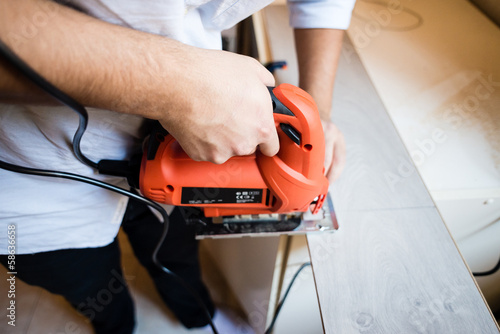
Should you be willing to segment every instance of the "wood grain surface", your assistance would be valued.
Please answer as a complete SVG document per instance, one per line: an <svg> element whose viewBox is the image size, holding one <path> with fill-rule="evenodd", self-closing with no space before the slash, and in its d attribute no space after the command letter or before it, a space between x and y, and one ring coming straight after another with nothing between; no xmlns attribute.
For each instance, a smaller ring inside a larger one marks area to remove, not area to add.
<svg viewBox="0 0 500 334"><path fill-rule="evenodd" d="M337 74L334 93L333 120L345 135L347 149L347 161L345 171L338 182L333 185L334 204L342 210L356 210L383 209L433 206L432 200L423 183L385 109L365 71L351 43L346 39L344 43L344 49Z"/></svg>
<svg viewBox="0 0 500 334"><path fill-rule="evenodd" d="M419 175L350 41L346 38L337 76L334 96L333 119L345 135L347 146L347 163L344 173L332 187L334 201L341 229L333 234L311 235L307 237L325 333L498 333L499 329ZM277 73L278 80L296 83L296 66L291 29L284 29L282 24L287 18L286 7L274 6L265 10L274 60L286 60L289 65L288 73Z"/></svg>
<svg viewBox="0 0 500 334"><path fill-rule="evenodd" d="M309 235L308 241L325 333L498 333L496 326L451 238L445 229L435 208L415 208L409 209L354 211L343 212L341 216L342 227L339 232L328 236Z"/></svg>

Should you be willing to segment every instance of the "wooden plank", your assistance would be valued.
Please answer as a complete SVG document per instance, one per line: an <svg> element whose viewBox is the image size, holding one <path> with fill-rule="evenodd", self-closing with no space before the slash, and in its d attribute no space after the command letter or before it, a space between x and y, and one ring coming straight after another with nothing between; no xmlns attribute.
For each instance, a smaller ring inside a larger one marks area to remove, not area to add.
<svg viewBox="0 0 500 334"><path fill-rule="evenodd" d="M394 128L368 77L350 42L346 40L347 57L342 58L338 74L334 99L335 120L346 136L348 159L345 175L334 185L334 199L342 231L333 237L342 241L328 257L321 251L325 245L326 236L308 236L321 310L326 333L361 331L388 332L396 330L406 333L416 332L445 333L498 333L498 328L471 275L431 200L429 195Z"/></svg>
<svg viewBox="0 0 500 334"><path fill-rule="evenodd" d="M334 98L334 120L345 135L347 144L347 163L345 171L333 187L334 202L341 226L337 233L307 236L325 333L498 333L498 328L475 282L448 232L385 109L350 41L346 39L337 76ZM276 61L282 57L289 62L288 78L296 78L297 71L294 58L291 29L283 29L283 23L286 19L286 9L282 7L270 7L266 12L272 51ZM275 53L274 44L279 45L279 51Z"/></svg>
<svg viewBox="0 0 500 334"><path fill-rule="evenodd" d="M325 333L352 333L356 332L383 333L499 333L496 325L474 283L449 234L446 230L435 208L342 212L342 230L329 236L308 235L308 241L323 320Z"/></svg>
<svg viewBox="0 0 500 334"><path fill-rule="evenodd" d="M500 91L498 82L500 77L500 28L494 24L468 0L421 0L404 2L399 10L390 12L388 2L358 1L348 33L377 91L414 161L442 217L465 259L473 271L492 268L498 262L500 233L494 233L500 226ZM492 311L500 320L500 272L476 279ZM443 20L439 13L445 13L454 20ZM379 14L387 14L381 21Z"/></svg>
<svg viewBox="0 0 500 334"><path fill-rule="evenodd" d="M350 41L346 39L344 43L344 50L337 73L334 95L333 114L333 120L344 133L348 149L346 167L341 179L334 186L334 201L337 207L343 210L355 210L380 209L433 206L432 200L426 189L382 103L371 83Z"/></svg>
<svg viewBox="0 0 500 334"><path fill-rule="evenodd" d="M268 37L266 33L267 27L266 29L266 24L264 19L262 11L258 11L252 15L253 27L253 31L255 38L257 48L258 52L258 59L261 64L266 64L272 60L272 56L270 52Z"/></svg>

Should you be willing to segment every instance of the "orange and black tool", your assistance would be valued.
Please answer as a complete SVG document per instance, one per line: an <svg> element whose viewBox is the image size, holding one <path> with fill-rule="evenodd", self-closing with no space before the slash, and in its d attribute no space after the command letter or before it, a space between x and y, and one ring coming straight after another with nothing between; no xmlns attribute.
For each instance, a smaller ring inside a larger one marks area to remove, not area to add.
<svg viewBox="0 0 500 334"><path fill-rule="evenodd" d="M264 155L258 151L251 155L234 157L222 164L193 161L183 150L175 138L168 134L158 132L150 137L148 147L143 155L140 172L140 189L143 195L157 202L179 206L199 207L203 210L205 217L300 212L306 212L313 203L312 213L318 212L322 206L328 191L328 181L324 174L324 154L325 148L323 131L316 105L309 94L293 85L282 84L270 90L273 103L275 122L281 148L276 156L270 157Z"/></svg>

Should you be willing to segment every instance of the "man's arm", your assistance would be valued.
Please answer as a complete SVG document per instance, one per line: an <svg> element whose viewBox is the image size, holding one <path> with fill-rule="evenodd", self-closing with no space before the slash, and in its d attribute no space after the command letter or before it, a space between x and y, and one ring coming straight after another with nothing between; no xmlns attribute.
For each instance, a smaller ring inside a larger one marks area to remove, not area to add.
<svg viewBox="0 0 500 334"><path fill-rule="evenodd" d="M250 58L221 51L205 50L185 45L174 40L106 23L50 1L42 0L0 0L0 38L27 63L45 78L84 105L138 115L157 120L174 136L193 159L221 163L232 156L252 153L258 145L264 154L273 155L279 150L278 138L275 130L270 97L266 86L274 86L274 77L256 61ZM48 98L4 61L0 61L0 101L23 103L46 103ZM42 22L41 17L50 18Z"/></svg>
<svg viewBox="0 0 500 334"><path fill-rule="evenodd" d="M325 163L326 174L331 182L335 181L340 175L345 165L345 144L343 135L339 130L331 121L332 98L335 76L340 55L344 31L336 29L295 29L295 39L299 69L299 86L310 94L314 99L318 107L325 134L325 142L326 146Z"/></svg>

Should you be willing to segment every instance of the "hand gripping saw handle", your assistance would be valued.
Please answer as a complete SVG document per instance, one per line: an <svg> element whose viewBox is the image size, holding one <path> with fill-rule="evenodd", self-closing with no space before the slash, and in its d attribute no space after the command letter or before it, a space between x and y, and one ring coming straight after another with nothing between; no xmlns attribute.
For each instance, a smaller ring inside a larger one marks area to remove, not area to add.
<svg viewBox="0 0 500 334"><path fill-rule="evenodd" d="M328 192L328 181L324 174L324 158L325 148L323 131L317 108L311 96L299 88L288 84L282 84L270 90L273 103L274 119L280 143L280 149L277 155L269 158L258 151L251 155L233 157L221 165L191 160L178 143L170 134L158 132L150 137L147 150L143 154L140 173L140 189L144 196L161 203L179 206L202 208L206 217L229 216L233 215L305 212L313 205L311 210L314 214L321 208Z"/></svg>

